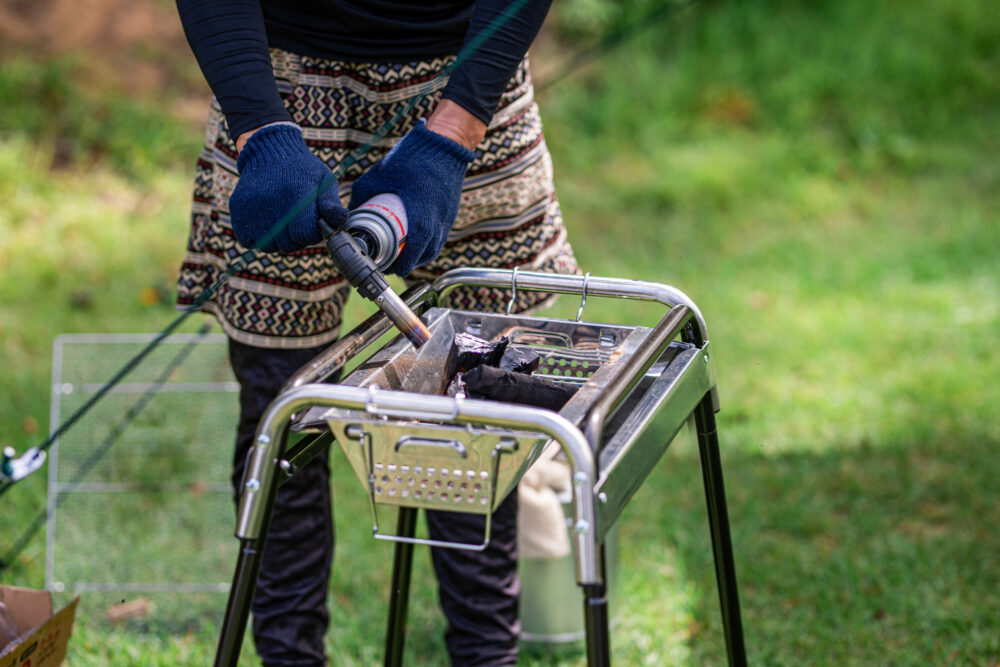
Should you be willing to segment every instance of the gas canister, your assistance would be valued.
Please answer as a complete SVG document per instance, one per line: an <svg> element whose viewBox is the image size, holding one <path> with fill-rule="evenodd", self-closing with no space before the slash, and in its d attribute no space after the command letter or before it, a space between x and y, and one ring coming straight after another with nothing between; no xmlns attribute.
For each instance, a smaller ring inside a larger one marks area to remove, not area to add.
<svg viewBox="0 0 1000 667"><path fill-rule="evenodd" d="M407 219L402 200L396 194L384 193L375 196L350 212L345 228L361 248L374 262L378 270L384 272L398 256L405 245L407 230Z"/></svg>

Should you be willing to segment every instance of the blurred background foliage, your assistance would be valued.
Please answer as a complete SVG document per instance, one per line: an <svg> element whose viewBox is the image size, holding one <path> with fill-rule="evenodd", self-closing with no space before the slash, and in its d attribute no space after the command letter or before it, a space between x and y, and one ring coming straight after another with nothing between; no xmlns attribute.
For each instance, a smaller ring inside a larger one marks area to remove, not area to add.
<svg viewBox="0 0 1000 667"><path fill-rule="evenodd" d="M1000 250L1000 14L990 0L701 0L667 12L657 0L558 0L531 57L564 214L582 267L594 273L666 282L689 292L706 315L719 368L720 426L750 656L753 664L996 664L1000 657L1000 533L994 481L1000 476L999 390ZM190 185L208 96L168 0L0 1L0 356L0 440L21 450L40 441L46 430L51 344L58 332L159 331L172 317L173 280L183 252ZM612 643L619 664L722 664L724 659L695 451L679 442L654 472L621 522L623 611ZM72 651L72 664L192 664L212 650L212 622L184 634L107 630L83 617ZM336 570L331 648L348 665L379 660L383 603L367 594L386 574ZM442 626L423 562L410 645L416 665L440 662ZM44 501L44 480L38 475L0 500L15 529L27 524ZM1 577L4 583L41 586L45 543L37 539ZM358 522L341 521L339 557L380 554ZM594 303L587 316L599 321L647 321L655 315L637 305ZM336 479L340 518L365 512L347 476ZM579 664L573 652L527 657L529 664ZM574 55L602 40L617 47L580 62ZM573 317L578 304L563 301L555 311ZM368 310L355 298L349 319Z"/></svg>

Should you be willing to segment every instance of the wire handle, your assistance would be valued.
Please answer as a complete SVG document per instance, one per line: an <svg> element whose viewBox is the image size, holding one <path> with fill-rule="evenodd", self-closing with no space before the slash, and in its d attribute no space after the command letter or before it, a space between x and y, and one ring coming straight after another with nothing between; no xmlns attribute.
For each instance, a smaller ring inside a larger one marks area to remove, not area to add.
<svg viewBox="0 0 1000 667"><path fill-rule="evenodd" d="M577 313L575 321L580 322L586 304L588 285L591 273L587 272L584 277L583 287L582 288L581 303Z"/></svg>
<svg viewBox="0 0 1000 667"><path fill-rule="evenodd" d="M516 297L516 284L519 267L515 266L511 274L511 296L506 308L505 315L511 315Z"/></svg>

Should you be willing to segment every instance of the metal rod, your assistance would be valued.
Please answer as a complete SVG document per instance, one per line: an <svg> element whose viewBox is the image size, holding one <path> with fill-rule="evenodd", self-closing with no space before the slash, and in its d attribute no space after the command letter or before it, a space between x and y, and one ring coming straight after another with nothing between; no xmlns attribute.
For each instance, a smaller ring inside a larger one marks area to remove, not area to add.
<svg viewBox="0 0 1000 667"><path fill-rule="evenodd" d="M731 667L742 667L747 665L737 584L723 478L717 431L712 400L710 393L705 395L694 412L696 424L707 505L710 529L728 660Z"/></svg>
<svg viewBox="0 0 1000 667"><path fill-rule="evenodd" d="M258 425L258 435L247 470L246 481L241 489L240 510L249 505L254 506L258 512L254 535L241 535L237 523L237 535L241 540L241 548L228 601L216 654L215 667L236 667L261 565L278 488L280 481L274 473L283 455L287 434L287 417L283 428L276 430L273 442L275 447L265 448L272 442L261 437L262 427ZM262 486L258 484L259 474L254 470L267 469L272 473L268 476L268 483Z"/></svg>
<svg viewBox="0 0 1000 667"><path fill-rule="evenodd" d="M309 437L305 437L293 445L287 446L283 459L288 462L288 470L285 470L285 475L279 476L279 484L283 484L292 478L295 472L302 469L314 458L332 445L334 441L332 434L328 433L322 433ZM279 461L279 465L284 471L284 467ZM249 469L248 465L243 469Z"/></svg>
<svg viewBox="0 0 1000 667"><path fill-rule="evenodd" d="M237 664L255 590L260 567L263 557L263 548L264 540L242 540L228 600L215 658L214 667L235 667Z"/></svg>
<svg viewBox="0 0 1000 667"><path fill-rule="evenodd" d="M701 341L708 340L707 329L703 317L693 300L678 289L664 284L642 281L590 276L589 279L579 275L555 274L538 272L520 271L517 275L516 285L518 290L522 290L569 294L583 294L585 286L587 295L658 302L670 307L685 305L694 312L697 323L697 335ZM509 289L512 281L512 271L497 269L473 268L463 268L449 271L436 279L432 285L439 305L455 289L461 286L495 287Z"/></svg>
<svg viewBox="0 0 1000 667"><path fill-rule="evenodd" d="M601 397L597 400L588 413L584 430L594 452L598 452L601 445L604 424L613 411L642 377L645 372L658 358L691 318L694 313L685 305L679 305L669 311L650 333L640 350L635 353L619 368L616 376L610 380Z"/></svg>
<svg viewBox="0 0 1000 667"><path fill-rule="evenodd" d="M398 542L395 548L386 643L385 663L386 667L402 667L405 647L406 621L412 568L413 544L409 542ZM415 534L418 511L414 508L399 507L396 534L412 539Z"/></svg>
<svg viewBox="0 0 1000 667"><path fill-rule="evenodd" d="M587 667L607 667L611 665L608 623L608 616L606 587L604 583L600 584L583 586L584 598L584 611L587 657Z"/></svg>

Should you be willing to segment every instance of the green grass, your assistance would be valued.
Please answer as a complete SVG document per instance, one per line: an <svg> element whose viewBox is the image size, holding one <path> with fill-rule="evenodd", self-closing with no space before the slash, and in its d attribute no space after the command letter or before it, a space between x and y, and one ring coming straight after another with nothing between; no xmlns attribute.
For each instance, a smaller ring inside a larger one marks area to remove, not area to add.
<svg viewBox="0 0 1000 667"><path fill-rule="evenodd" d="M703 2L540 96L562 204L582 267L596 274L668 282L691 294L706 316L718 366L720 431L748 649L752 664L996 664L1000 658L1000 575L995 480L1000 474L997 378L1000 374L1000 274L997 269L1000 199L1000 20L987 1L962 0L946 3L776 0L768 3ZM0 434L20 450L39 442L46 427L50 345L57 332L158 331L173 317L168 302L145 306L170 287L183 247L190 173L200 134L135 101L97 102L96 129L49 97L76 99L64 73L27 76L5 67L0 80L0 106L14 131L0 137L0 344L5 366L0 382ZM617 664L725 664L696 449L682 437L661 461L619 523L622 606L612 645ZM337 453L334 477L338 523L337 565L332 581L330 651L342 665L379 662L391 548L371 540L362 491ZM198 664L213 651L216 609L169 628L148 621L111 629L101 619L112 599L92 596L70 646L72 664ZM411 664L441 664L443 630L426 553L418 550L408 649ZM44 503L44 480L37 475L0 499L16 529ZM35 540L2 579L4 583L43 584L44 540ZM660 314L648 306L591 300L587 317L601 321L648 321ZM30 111L58 108L60 128L80 129L80 148L67 152ZM578 651L525 654L525 665L583 664ZM18 102L3 81L43 80L28 102ZM597 1L574 6L584 18L608 9ZM572 318L578 305L565 297L555 311ZM138 155L121 146L146 145ZM368 309L356 300L352 317Z"/></svg>

